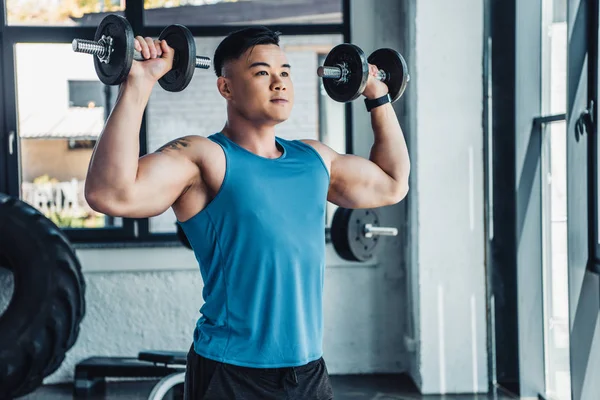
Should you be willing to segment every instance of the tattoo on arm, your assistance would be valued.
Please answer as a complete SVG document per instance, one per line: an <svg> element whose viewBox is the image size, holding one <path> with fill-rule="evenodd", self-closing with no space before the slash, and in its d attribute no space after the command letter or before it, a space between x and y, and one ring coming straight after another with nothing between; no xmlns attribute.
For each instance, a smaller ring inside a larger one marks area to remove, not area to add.
<svg viewBox="0 0 600 400"><path fill-rule="evenodd" d="M156 152L162 152L166 150L178 150L189 146L189 140L185 138L180 138L171 141L162 146L158 149L157 148Z"/></svg>

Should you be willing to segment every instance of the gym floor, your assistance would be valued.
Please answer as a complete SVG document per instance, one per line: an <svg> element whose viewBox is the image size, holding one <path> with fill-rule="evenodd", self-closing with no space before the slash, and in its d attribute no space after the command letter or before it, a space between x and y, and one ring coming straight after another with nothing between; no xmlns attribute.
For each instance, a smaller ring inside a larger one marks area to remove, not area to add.
<svg viewBox="0 0 600 400"><path fill-rule="evenodd" d="M333 375L331 379L336 400L441 400L511 400L517 398L503 393L495 393L476 395L471 394L457 395L438 395L424 396L419 394L411 381L404 376L394 375L361 375L355 376L349 375L339 376ZM104 393L92 395L84 398L88 400L146 400L156 381L150 380L140 381L112 382L107 384ZM62 400L73 399L71 384L44 386L33 393L19 399L21 400ZM164 400L172 400L167 396Z"/></svg>

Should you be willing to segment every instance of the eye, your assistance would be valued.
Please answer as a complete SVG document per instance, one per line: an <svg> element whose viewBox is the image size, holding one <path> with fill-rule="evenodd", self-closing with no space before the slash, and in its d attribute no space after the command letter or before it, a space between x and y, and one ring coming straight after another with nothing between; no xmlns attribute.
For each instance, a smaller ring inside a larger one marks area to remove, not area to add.
<svg viewBox="0 0 600 400"><path fill-rule="evenodd" d="M282 72L282 74L280 74L284 77L289 77L289 73L287 72Z"/></svg>
<svg viewBox="0 0 600 400"><path fill-rule="evenodd" d="M257 76L261 75L265 76L269 76L268 75L267 71L258 71L260 72L256 73Z"/></svg>

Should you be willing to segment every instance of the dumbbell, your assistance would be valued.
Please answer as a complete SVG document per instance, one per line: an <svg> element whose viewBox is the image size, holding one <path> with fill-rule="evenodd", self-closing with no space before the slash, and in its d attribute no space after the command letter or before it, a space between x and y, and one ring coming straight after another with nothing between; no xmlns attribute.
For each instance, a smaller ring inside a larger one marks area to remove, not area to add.
<svg viewBox="0 0 600 400"><path fill-rule="evenodd" d="M410 79L406 62L399 52L388 48L383 48L375 51L367 58L364 53L358 46L350 44L341 44L334 47L327 56L323 65L318 68L317 75L322 78L325 89L332 99L339 102L348 102L356 99L364 92L369 76L369 64L375 65L379 70L376 78L387 85L392 102L398 100L403 94Z"/></svg>
<svg viewBox="0 0 600 400"><path fill-rule="evenodd" d="M100 81L107 85L118 85L125 81L129 73L134 60L141 61L145 60L141 53L134 49L134 35L130 24L123 16L111 14L102 19L95 33L94 40L74 39L72 43L73 51L95 55L94 62L95 69ZM166 40L169 46L175 51L172 69L159 79L159 83L163 89L173 92L183 91L191 81L195 68L209 69L211 65L211 58L196 55L196 48L194 38L189 29L181 25L170 25L161 32L158 40Z"/></svg>

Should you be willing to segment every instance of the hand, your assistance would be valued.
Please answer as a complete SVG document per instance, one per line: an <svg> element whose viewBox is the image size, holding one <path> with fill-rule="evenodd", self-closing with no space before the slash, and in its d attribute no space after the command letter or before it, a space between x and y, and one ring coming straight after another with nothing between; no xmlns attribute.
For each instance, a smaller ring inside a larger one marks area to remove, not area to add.
<svg viewBox="0 0 600 400"><path fill-rule="evenodd" d="M369 99L375 99L381 97L385 95L390 91L386 84L382 82L375 78L377 76L378 68L374 65L369 64L369 75L368 79L367 84L362 94Z"/></svg>
<svg viewBox="0 0 600 400"><path fill-rule="evenodd" d="M172 69L174 54L174 50L167 44L166 40L154 40L148 37L144 38L138 35L134 40L134 48L141 53L145 60L141 62L134 60L130 72L128 79L132 77L135 79L146 79L150 80L154 83Z"/></svg>

